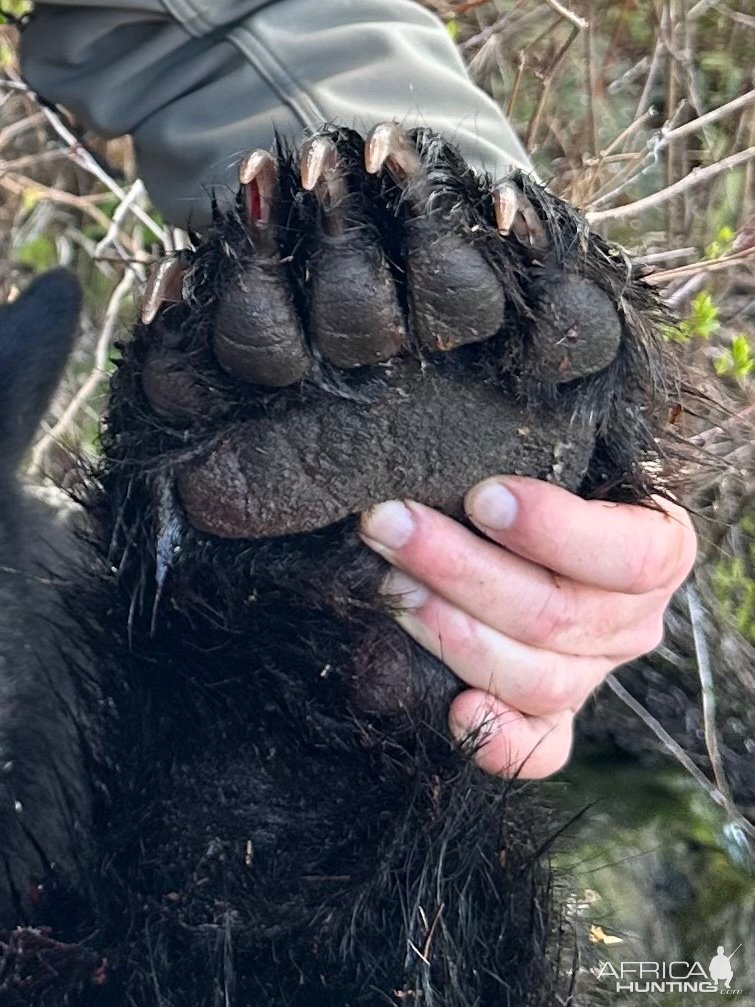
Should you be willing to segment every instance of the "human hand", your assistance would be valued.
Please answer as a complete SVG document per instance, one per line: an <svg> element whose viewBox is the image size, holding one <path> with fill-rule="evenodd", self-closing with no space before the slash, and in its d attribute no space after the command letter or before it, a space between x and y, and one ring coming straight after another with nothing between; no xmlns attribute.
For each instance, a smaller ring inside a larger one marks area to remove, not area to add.
<svg viewBox="0 0 755 1007"><path fill-rule="evenodd" d="M476 762L488 772L540 779L557 771L569 760L575 713L611 670L657 647L663 636L663 615L672 595L690 571L696 554L696 537L687 513L680 507L659 498L659 510L595 500L588 502L556 486L530 478L509 476L487 479L467 493L465 511L487 541L452 519L416 502L391 501L374 507L362 517L363 541L395 567L382 590L401 599L398 621L417 642L440 659L470 687L452 702L448 723L458 739L484 722Z"/></svg>

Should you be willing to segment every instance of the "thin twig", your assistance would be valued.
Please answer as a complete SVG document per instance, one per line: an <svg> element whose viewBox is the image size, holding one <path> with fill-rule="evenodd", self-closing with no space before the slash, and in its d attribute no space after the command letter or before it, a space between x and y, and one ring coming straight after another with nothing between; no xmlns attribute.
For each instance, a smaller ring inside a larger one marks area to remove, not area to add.
<svg viewBox="0 0 755 1007"><path fill-rule="evenodd" d="M101 182L121 201L126 200L127 195L124 189L104 171L91 154L67 128L57 114L46 108L42 108L45 114L53 128L62 138L71 144L71 156L78 164ZM130 211L157 239L167 249L169 242L169 237L166 231L161 227L136 203L129 207Z"/></svg>
<svg viewBox="0 0 755 1007"><path fill-rule="evenodd" d="M570 33L568 38L557 52L546 75L538 103L529 125L526 141L526 148L529 152L533 151L535 138L539 124L553 80L570 47L578 36L579 32L575 27Z"/></svg>
<svg viewBox="0 0 755 1007"><path fill-rule="evenodd" d="M512 89L506 114L508 118L512 117L515 104L518 97L526 65L526 51L522 51L519 56L517 72Z"/></svg>
<svg viewBox="0 0 755 1007"><path fill-rule="evenodd" d="M752 16L739 11L732 11L725 8L717 8L717 11L725 17L737 23L745 26L750 29L755 29L755 17Z"/></svg>
<svg viewBox="0 0 755 1007"><path fill-rule="evenodd" d="M661 63L661 58L665 50L664 42L659 38L656 42L650 66L645 83L635 114L635 119L646 113L650 107L650 102L656 83L660 69Z"/></svg>
<svg viewBox="0 0 755 1007"><path fill-rule="evenodd" d="M95 177L121 201L126 200L126 192L100 165L90 152L68 128L54 110L44 105L40 105L41 111L55 132L68 146L71 159L86 171ZM169 247L169 237L167 232L161 227L136 203L129 207L131 213L151 232L164 247ZM11 86L15 89L34 97L34 93L22 80L12 78L2 81L2 86Z"/></svg>
<svg viewBox="0 0 755 1007"><path fill-rule="evenodd" d="M663 5L663 13L660 23L660 30L665 42L666 58L666 108L670 109L686 103L681 91L678 70L679 62L677 55L679 47L676 41L680 27L678 16L679 0L666 0ZM672 186L686 173L679 162L681 153L680 146L675 142L666 140L662 145L657 145L656 154L664 147L664 172L666 189ZM674 243L678 237L683 227L681 193L677 193L665 200L666 232L668 241Z"/></svg>
<svg viewBox="0 0 755 1007"><path fill-rule="evenodd" d="M707 282L705 273L699 272L692 276L685 282L671 293L667 293L664 298L666 305L676 312L680 311L683 305L688 302L698 293L703 289Z"/></svg>
<svg viewBox="0 0 755 1007"><path fill-rule="evenodd" d="M513 16L524 4L525 0L517 0L515 7L501 16L490 25L460 44L459 49L464 52L483 45L496 35L500 34L503 29L508 26ZM535 20L538 15L535 10L517 19L516 25L519 29L530 20Z"/></svg>
<svg viewBox="0 0 755 1007"><path fill-rule="evenodd" d="M701 0L689 11L688 16L689 20L694 20L705 14L709 9L717 5L718 0Z"/></svg>
<svg viewBox="0 0 755 1007"><path fill-rule="evenodd" d="M704 114L699 116L680 126L662 132L666 142L683 137L706 127L711 123L749 105L755 101L755 88L744 94Z"/></svg>
<svg viewBox="0 0 755 1007"><path fill-rule="evenodd" d="M41 112L37 112L15 121L4 127L0 132L0 148L4 147L9 142L29 129L37 126L45 120Z"/></svg>
<svg viewBox="0 0 755 1007"><path fill-rule="evenodd" d="M733 822L751 837L755 839L755 828L705 775L695 764L678 743L665 729L621 684L614 676L609 676L605 683L617 696L655 735L668 751L672 755L706 792L714 802L725 810Z"/></svg>
<svg viewBox="0 0 755 1007"><path fill-rule="evenodd" d="M588 221L592 224L634 216L650 208L662 205L690 188L701 184L715 177L725 171L731 170L755 158L755 145L742 151L737 152L709 166L697 168L678 181L646 197L625 205L605 210L589 211L586 215Z"/></svg>
<svg viewBox="0 0 755 1007"><path fill-rule="evenodd" d="M54 442L58 442L70 428L78 413L88 401L100 382L106 375L106 368L113 336L123 302L133 288L137 278L136 273L127 269L110 298L106 311L102 329L97 343L94 364L89 374L72 399L55 425L41 437L34 447L29 471L29 475L36 475L40 472L45 455Z"/></svg>
<svg viewBox="0 0 755 1007"><path fill-rule="evenodd" d="M672 259L684 258L696 254L698 250L696 246L688 246L682 248L670 249L639 255L633 255L633 260L636 264L643 265L651 265L657 262L666 262Z"/></svg>
<svg viewBox="0 0 755 1007"><path fill-rule="evenodd" d="M726 255L716 259L701 260L665 270L652 273L645 277L645 282L654 286L661 286L678 279L683 279L688 276L701 273L719 272L741 264L746 260L755 257L755 247Z"/></svg>
<svg viewBox="0 0 755 1007"><path fill-rule="evenodd" d="M716 785L728 803L733 804L731 791L725 773L719 746L715 717L716 703L708 643L702 623L703 617L702 606L693 585L689 583L686 589L686 596L692 631L699 677L701 685L701 700L706 748L710 759Z"/></svg>
<svg viewBox="0 0 755 1007"><path fill-rule="evenodd" d="M632 122L615 137L600 155L600 163L604 162L614 151L638 129L647 123L652 114L650 109ZM621 157L625 159L630 158L637 155L631 154L622 154Z"/></svg>
<svg viewBox="0 0 755 1007"><path fill-rule="evenodd" d="M119 203L114 212L106 233L95 247L93 258L98 259L102 257L106 249L112 245L119 253L123 255L124 261L131 261L117 241L122 224L127 214L131 210L132 204L147 193L142 180L137 178L132 184L125 198ZM143 279L143 274L139 273L139 278Z"/></svg>
<svg viewBox="0 0 755 1007"><path fill-rule="evenodd" d="M27 176L8 173L5 177L0 177L0 186L18 195L32 195L75 208L89 216L101 227L105 230L110 226L110 220L104 212L95 205L88 196L78 196L72 193L45 185Z"/></svg>
<svg viewBox="0 0 755 1007"><path fill-rule="evenodd" d="M664 135L660 133L650 138L647 145L648 149L645 153L637 152L634 156L634 161L630 161L625 168L598 190L592 197L589 204L589 208L594 210L603 205L611 202L629 186L643 176L657 165L660 153L666 143ZM668 123L676 122L684 107L684 101L675 110ZM664 129L668 127L667 123Z"/></svg>
<svg viewBox="0 0 755 1007"><path fill-rule="evenodd" d="M60 148L49 150L39 151L32 154L26 155L7 161L0 160L0 176L10 172L17 172L24 171L29 168L33 168L40 164L68 158L68 152Z"/></svg>
<svg viewBox="0 0 755 1007"><path fill-rule="evenodd" d="M694 445L702 448L717 435L734 427L755 424L755 403L752 403L725 421L700 433L689 438L689 442Z"/></svg>
<svg viewBox="0 0 755 1007"><path fill-rule="evenodd" d="M569 21L575 28L581 31L587 28L589 24L587 20L579 16L567 8L557 0L544 0L544 2L562 17Z"/></svg>
<svg viewBox="0 0 755 1007"><path fill-rule="evenodd" d="M595 107L596 82L594 68L594 58L593 31L589 25L584 33L585 59L585 80L587 107L587 117L590 152L593 156L598 154L599 146Z"/></svg>

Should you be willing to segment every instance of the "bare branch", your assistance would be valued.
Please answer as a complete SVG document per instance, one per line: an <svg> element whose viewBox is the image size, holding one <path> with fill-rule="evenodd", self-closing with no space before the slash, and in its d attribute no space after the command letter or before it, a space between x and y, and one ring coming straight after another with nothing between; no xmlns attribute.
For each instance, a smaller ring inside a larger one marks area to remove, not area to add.
<svg viewBox="0 0 755 1007"><path fill-rule="evenodd" d="M579 16L567 8L557 0L544 0L544 2L562 17L569 21L574 27L581 31L586 29L590 23L587 20Z"/></svg>
<svg viewBox="0 0 755 1007"><path fill-rule="evenodd" d="M106 368L115 329L123 302L135 285L137 274L132 270L126 270L110 299L106 311L102 329L97 344L94 363L89 374L69 403L60 419L34 446L29 471L30 476L39 474L47 451L68 432L80 410L86 405L102 379L106 377Z"/></svg>
<svg viewBox="0 0 755 1007"><path fill-rule="evenodd" d="M703 716L705 741L717 787L729 804L733 803L731 792L724 770L718 742L718 734L715 722L715 696L708 644L702 622L703 617L702 606L693 585L689 583L686 589L687 601L690 617L701 688L701 697Z"/></svg>
<svg viewBox="0 0 755 1007"><path fill-rule="evenodd" d="M755 88L744 94L682 125L663 132L663 136L667 142L673 139L677 139L704 128L716 121L755 102Z"/></svg>
<svg viewBox="0 0 755 1007"><path fill-rule="evenodd" d="M146 190L141 179L135 179L124 199L119 203L114 212L106 233L95 247L93 258L100 259L108 247L113 246L118 252L124 254L117 241L122 224L133 203L146 194ZM124 259L128 258L124 255Z"/></svg>
<svg viewBox="0 0 755 1007"><path fill-rule="evenodd" d="M568 38L557 52L546 75L538 103L529 125L525 145L530 153L534 148L534 143L540 121L551 86L560 67L569 49L579 34L578 29L572 29Z"/></svg>
<svg viewBox="0 0 755 1007"><path fill-rule="evenodd" d="M38 112L12 122L0 130L0 148L4 147L9 142L29 129L34 128L44 121L44 117L41 112Z"/></svg>
<svg viewBox="0 0 755 1007"><path fill-rule="evenodd" d="M741 264L751 258L755 257L755 247L726 255L716 259L701 260L651 274L644 278L646 283L655 286L660 286L678 279L683 279L689 276L704 273L717 272L728 269Z"/></svg>
<svg viewBox="0 0 755 1007"><path fill-rule="evenodd" d="M656 252L640 255L633 256L634 262L639 265L652 265L658 262L666 262L673 259L689 257L692 255L697 254L698 250L696 246L689 246L681 248L660 250Z"/></svg>
<svg viewBox="0 0 755 1007"><path fill-rule="evenodd" d="M650 106L650 100L659 74L661 63L661 58L664 52L665 48L664 42L659 38L656 42L650 66L643 90L637 108L634 119L638 118L647 112Z"/></svg>
<svg viewBox="0 0 755 1007"><path fill-rule="evenodd" d="M110 220L105 213L94 204L90 197L77 195L45 185L27 176L8 173L4 177L0 177L0 187L16 194L27 194L31 193L54 202L73 207L90 217L101 227L105 230L110 226Z"/></svg>
<svg viewBox="0 0 755 1007"><path fill-rule="evenodd" d="M646 197L625 205L605 210L589 211L586 215L588 221L592 224L634 216L650 208L661 205L693 187L708 181L721 173L735 168L746 163L755 157L755 146L733 154L707 167L695 169L678 181Z"/></svg>
<svg viewBox="0 0 755 1007"><path fill-rule="evenodd" d="M695 20L706 13L708 10L717 5L718 0L699 0L689 12L687 17L691 20Z"/></svg>
<svg viewBox="0 0 755 1007"><path fill-rule="evenodd" d="M746 819L723 793L710 781L669 733L665 729L624 687L614 676L609 676L606 682L607 686L628 706L662 743L667 750L684 768L706 792L715 803L726 811L732 821L748 835L755 838L755 826Z"/></svg>
<svg viewBox="0 0 755 1007"><path fill-rule="evenodd" d="M126 192L100 165L88 150L68 128L57 113L47 106L40 105L41 112L55 132L68 146L71 159L89 173L95 177L121 201L126 200ZM157 239L164 247L169 248L169 234L161 227L136 203L129 207L130 211ZM22 80L13 77L2 81L2 85L23 92L34 98L34 93Z"/></svg>

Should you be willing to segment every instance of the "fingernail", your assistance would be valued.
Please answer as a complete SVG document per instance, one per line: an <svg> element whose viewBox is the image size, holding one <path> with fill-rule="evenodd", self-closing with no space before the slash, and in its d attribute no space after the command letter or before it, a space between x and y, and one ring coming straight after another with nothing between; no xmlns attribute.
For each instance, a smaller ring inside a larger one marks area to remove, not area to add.
<svg viewBox="0 0 755 1007"><path fill-rule="evenodd" d="M390 550L398 550L407 544L414 530L414 518L408 507L400 501L389 501L372 508L363 515L362 522L362 533L374 542Z"/></svg>
<svg viewBox="0 0 755 1007"><path fill-rule="evenodd" d="M401 571L393 570L388 574L380 589L382 595L391 597L402 611L416 610L423 606L430 596L430 591L422 584Z"/></svg>
<svg viewBox="0 0 755 1007"><path fill-rule="evenodd" d="M468 514L474 522L492 530L504 530L510 527L516 518L518 506L516 498L504 485L497 481L488 481L472 491L467 501Z"/></svg>

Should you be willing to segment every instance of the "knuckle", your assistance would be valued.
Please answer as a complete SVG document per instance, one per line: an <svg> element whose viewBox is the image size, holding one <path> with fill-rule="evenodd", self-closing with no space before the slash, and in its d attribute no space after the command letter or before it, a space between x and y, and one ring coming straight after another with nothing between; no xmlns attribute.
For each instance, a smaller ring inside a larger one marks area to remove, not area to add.
<svg viewBox="0 0 755 1007"><path fill-rule="evenodd" d="M570 633L577 623L577 613L574 593L567 584L559 584L555 579L539 609L534 614L530 622L532 644L546 648L556 645Z"/></svg>
<svg viewBox="0 0 755 1007"><path fill-rule="evenodd" d="M575 690L563 662L558 655L553 655L545 659L545 664L537 681L531 689L528 705L532 712L540 715L559 713L572 707L575 699Z"/></svg>
<svg viewBox="0 0 755 1007"><path fill-rule="evenodd" d="M658 537L653 535L647 535L627 557L628 572L627 579L627 589L628 593L637 595L649 593L663 586L670 559L670 552L658 549Z"/></svg>
<svg viewBox="0 0 755 1007"><path fill-rule="evenodd" d="M673 590L683 581L693 566L697 551L697 537L689 517L683 509L677 507L663 515L657 531L647 534L628 557L628 594L645 594L664 589Z"/></svg>
<svg viewBox="0 0 755 1007"><path fill-rule="evenodd" d="M473 617L461 609L444 610L444 618L436 620L436 634L440 651L447 651L449 658L453 655L459 657L463 656L466 661L478 666L491 664L490 656L487 647L481 637L481 624Z"/></svg>

